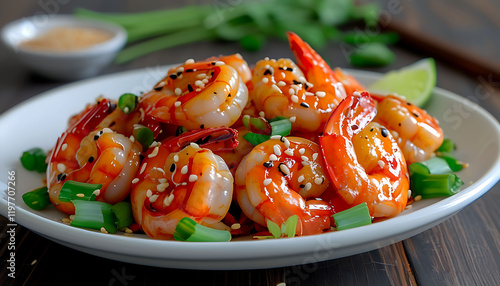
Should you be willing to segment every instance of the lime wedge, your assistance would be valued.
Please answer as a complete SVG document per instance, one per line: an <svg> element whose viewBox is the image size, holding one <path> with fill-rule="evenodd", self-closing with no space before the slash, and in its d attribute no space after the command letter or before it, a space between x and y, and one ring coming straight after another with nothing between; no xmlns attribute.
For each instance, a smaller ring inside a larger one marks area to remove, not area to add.
<svg viewBox="0 0 500 286"><path fill-rule="evenodd" d="M434 59L430 58L426 58L401 69L389 72L380 79L367 88L371 93L378 94L396 94L405 97L407 101L420 107L424 105L430 97L436 84L436 69Z"/></svg>

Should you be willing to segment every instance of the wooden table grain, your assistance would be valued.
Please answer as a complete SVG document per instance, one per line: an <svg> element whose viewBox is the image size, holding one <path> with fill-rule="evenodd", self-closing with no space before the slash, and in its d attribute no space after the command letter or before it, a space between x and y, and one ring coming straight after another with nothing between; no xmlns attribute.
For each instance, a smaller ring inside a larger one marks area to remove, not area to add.
<svg viewBox="0 0 500 286"><path fill-rule="evenodd" d="M500 187L498 183L485 195L443 223L406 240L365 253L318 263L271 269L230 271L207 271L166 269L125 263L101 258L65 247L40 236L21 226L16 227L16 279L11 279L6 268L9 251L7 247L9 229L6 217L0 217L0 285L249 285L276 285L282 281L289 285L498 285L500 278L500 209L496 206L500 200ZM465 1L415 1L379 0L383 14L411 29L419 30L458 46L498 66L500 45L498 12L500 5L497 0ZM50 0L46 1L4 1L0 10L0 27L10 21L39 13L71 13L76 6L104 12L135 12L183 5L169 0L167 4L157 1L65 1ZM500 83L487 76L478 76L456 68L450 60L437 58L438 86L452 91L476 102L496 117L500 118ZM22 67L0 47L0 114L21 102L65 83L47 80L31 73ZM187 45L152 54L123 65L110 65L101 74L174 63L193 57L200 59L219 54L229 54L241 50L237 44L212 42ZM398 56L396 62L386 67L371 70L383 72L404 66L424 57L432 56L432 51L423 51L404 41L392 48ZM292 57L286 43L274 39L259 53L241 52L250 64L265 56L276 57ZM336 43L321 52L336 66L349 67L342 50ZM189 1L185 4L195 4L201 1Z"/></svg>

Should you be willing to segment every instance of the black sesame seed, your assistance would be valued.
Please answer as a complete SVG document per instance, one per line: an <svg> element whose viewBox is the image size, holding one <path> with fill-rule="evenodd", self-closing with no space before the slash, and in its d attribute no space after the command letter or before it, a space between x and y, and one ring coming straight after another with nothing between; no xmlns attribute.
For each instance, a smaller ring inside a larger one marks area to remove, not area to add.
<svg viewBox="0 0 500 286"><path fill-rule="evenodd" d="M179 76L182 74L182 71L180 71L176 73L178 77Z"/></svg>
<svg viewBox="0 0 500 286"><path fill-rule="evenodd" d="M204 125L203 123L200 127L200 129L204 129Z"/></svg>
<svg viewBox="0 0 500 286"><path fill-rule="evenodd" d="M264 167L269 168L273 166L273 165L272 161L267 161L269 162L264 162L263 165Z"/></svg>
<svg viewBox="0 0 500 286"><path fill-rule="evenodd" d="M398 123L398 126L401 126L401 123Z"/></svg>
<svg viewBox="0 0 500 286"><path fill-rule="evenodd" d="M193 72L193 69L186 69L185 72Z"/></svg>
<svg viewBox="0 0 500 286"><path fill-rule="evenodd" d="M418 118L419 116L420 115L416 113L412 113L414 117Z"/></svg>
<svg viewBox="0 0 500 286"><path fill-rule="evenodd" d="M99 135L94 135L94 140L98 140L99 139Z"/></svg>
<svg viewBox="0 0 500 286"><path fill-rule="evenodd" d="M371 127L370 132L373 132L374 129L372 128Z"/></svg>
<svg viewBox="0 0 500 286"><path fill-rule="evenodd" d="M228 97L231 97L231 94L229 92Z"/></svg>
<svg viewBox="0 0 500 286"><path fill-rule="evenodd" d="M175 80L177 77L177 75L176 74L172 74L169 76L170 78Z"/></svg>
<svg viewBox="0 0 500 286"><path fill-rule="evenodd" d="M163 86L158 86L153 89L156 91L161 91L163 88Z"/></svg>
<svg viewBox="0 0 500 286"><path fill-rule="evenodd" d="M215 66L216 64L216 62L211 62L211 65Z"/></svg>
<svg viewBox="0 0 500 286"><path fill-rule="evenodd" d="M286 70L288 71L292 71L293 73L293 68L287 67Z"/></svg>
<svg viewBox="0 0 500 286"><path fill-rule="evenodd" d="M110 103L110 110L109 108L108 113L110 113L114 111L116 109L117 105L116 103Z"/></svg>
<svg viewBox="0 0 500 286"><path fill-rule="evenodd" d="M409 106L413 105L409 102L407 102L405 103Z"/></svg>
<svg viewBox="0 0 500 286"><path fill-rule="evenodd" d="M176 168L176 167L175 163L172 163L170 167L170 172L174 172Z"/></svg>
<svg viewBox="0 0 500 286"><path fill-rule="evenodd" d="M57 175L57 180L60 181L64 181L66 177L66 174L62 173L61 173Z"/></svg>
<svg viewBox="0 0 500 286"><path fill-rule="evenodd" d="M192 86L189 84L187 86L189 92L192 92L193 90Z"/></svg>
<svg viewBox="0 0 500 286"><path fill-rule="evenodd" d="M301 188L305 188L305 185L304 184L300 184L299 187Z"/></svg>
<svg viewBox="0 0 500 286"><path fill-rule="evenodd" d="M354 124L351 126L352 130L356 130L360 127L358 125Z"/></svg>
<svg viewBox="0 0 500 286"><path fill-rule="evenodd" d="M88 163L92 163L94 161L94 157L92 156L90 156L88 160Z"/></svg>
<svg viewBox="0 0 500 286"><path fill-rule="evenodd" d="M267 69L266 70L264 73L264 75L272 75L272 74L271 70Z"/></svg>
<svg viewBox="0 0 500 286"><path fill-rule="evenodd" d="M303 107L308 108L310 107L307 103L303 102L302 102L299 104Z"/></svg>
<svg viewBox="0 0 500 286"><path fill-rule="evenodd" d="M381 133L383 137L387 137L388 136L388 132L387 129L383 128L381 128Z"/></svg>
<svg viewBox="0 0 500 286"><path fill-rule="evenodd" d="M296 85L300 85L303 83L299 82L301 81L293 80L293 83Z"/></svg>

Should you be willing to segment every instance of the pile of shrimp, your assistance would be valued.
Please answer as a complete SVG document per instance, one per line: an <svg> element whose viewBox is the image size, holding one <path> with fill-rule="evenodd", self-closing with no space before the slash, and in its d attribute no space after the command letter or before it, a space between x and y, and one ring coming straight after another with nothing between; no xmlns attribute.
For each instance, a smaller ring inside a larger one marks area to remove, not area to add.
<svg viewBox="0 0 500 286"><path fill-rule="evenodd" d="M195 62L191 59L169 70L166 76L149 91L138 97L137 108L126 113L113 100L101 98L70 119L69 128L60 137L48 156L47 185L52 203L63 212L74 215L74 204L60 201L58 197L62 186L68 180L103 184L95 200L113 204L125 200L130 201L137 227L154 239L172 239L176 224L186 216L200 224L213 228L230 230L234 237L265 232L268 220L282 226L291 216L299 216L295 235L311 235L330 231L334 225L332 214L365 202L373 219L395 217L412 202L407 165L431 158L443 140L443 133L436 120L425 111L395 95L383 96L370 94L356 79L337 68L332 70L320 56L294 33L288 32L288 38L296 62L288 58L260 60L251 68L239 54L211 58ZM246 116L269 120L279 116L291 121L291 131L289 136L276 136L255 146L243 138L248 131L241 121ZM154 131L154 143L145 149L133 136L133 130L138 123Z"/></svg>

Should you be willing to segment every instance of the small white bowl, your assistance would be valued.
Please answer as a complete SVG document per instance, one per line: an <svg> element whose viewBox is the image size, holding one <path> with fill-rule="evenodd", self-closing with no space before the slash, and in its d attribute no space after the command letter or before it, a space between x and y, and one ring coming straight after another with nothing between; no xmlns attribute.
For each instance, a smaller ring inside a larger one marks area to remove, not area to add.
<svg viewBox="0 0 500 286"><path fill-rule="evenodd" d="M36 15L38 16L23 18L12 22L3 27L1 34L2 41L11 51L15 53L21 63L38 73L46 77L59 80L76 80L93 76L112 61L118 52L125 44L127 37L126 31L121 27L111 23L94 20L81 19L68 15ZM32 39L56 27L68 27L91 28L105 31L111 33L112 37L107 41L93 45L87 48L79 50L63 52L37 50L20 47L21 42Z"/></svg>

